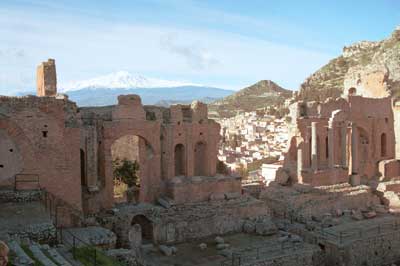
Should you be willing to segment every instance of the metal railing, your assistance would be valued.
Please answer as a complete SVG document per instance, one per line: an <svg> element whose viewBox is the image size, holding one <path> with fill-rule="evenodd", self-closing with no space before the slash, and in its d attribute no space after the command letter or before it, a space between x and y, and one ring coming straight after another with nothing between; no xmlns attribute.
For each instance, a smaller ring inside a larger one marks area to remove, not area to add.
<svg viewBox="0 0 400 266"><path fill-rule="evenodd" d="M83 221L83 212L76 207L65 201L59 197L44 189L42 189L42 202L52 221L56 228L60 228L64 226L63 222L61 218L68 217L69 222L76 226L80 226ZM61 213L64 217L59 217Z"/></svg>
<svg viewBox="0 0 400 266"><path fill-rule="evenodd" d="M90 263L90 265L96 266L99 264L98 261L98 253L101 252L97 250L97 248L74 235L73 233L67 230L64 230L63 227L60 227L57 232L57 242L62 244L71 250L72 255L74 260L79 261L77 252L78 253L80 249L85 249L89 252L85 253L85 258L89 259Z"/></svg>
<svg viewBox="0 0 400 266"><path fill-rule="evenodd" d="M39 175L35 174L16 174L14 177L14 190L16 191L20 190L37 189L37 190L41 189ZM28 187L30 188L21 189L19 188L18 184L34 184L34 188Z"/></svg>

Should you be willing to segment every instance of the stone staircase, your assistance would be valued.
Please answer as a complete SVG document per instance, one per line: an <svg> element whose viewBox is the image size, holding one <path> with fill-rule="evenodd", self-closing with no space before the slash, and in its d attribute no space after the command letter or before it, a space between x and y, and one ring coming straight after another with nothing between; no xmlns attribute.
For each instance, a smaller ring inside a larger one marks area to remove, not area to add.
<svg viewBox="0 0 400 266"><path fill-rule="evenodd" d="M45 266L82 266L79 262L74 260L67 250L61 247L51 247L48 245L41 245L35 242L23 245L12 239L8 244L12 253L11 265L20 266L42 265Z"/></svg>
<svg viewBox="0 0 400 266"><path fill-rule="evenodd" d="M393 178L392 180L384 182L379 183L376 187L374 191L374 192L380 199L382 203L383 204L389 208L393 212L400 212L400 179L398 178Z"/></svg>

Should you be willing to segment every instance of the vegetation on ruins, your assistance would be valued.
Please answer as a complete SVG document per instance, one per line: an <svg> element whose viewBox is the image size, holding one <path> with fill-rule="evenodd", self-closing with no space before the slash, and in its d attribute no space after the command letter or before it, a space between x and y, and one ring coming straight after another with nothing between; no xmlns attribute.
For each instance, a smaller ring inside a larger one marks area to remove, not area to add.
<svg viewBox="0 0 400 266"><path fill-rule="evenodd" d="M97 249L95 247L91 247L87 246L88 247L82 247L76 248L76 257L79 262L84 266L90 266L94 265L93 254L95 248L96 250L96 263L95 265L100 266L122 266L123 264L116 260L112 258L107 256L99 249Z"/></svg>
<svg viewBox="0 0 400 266"><path fill-rule="evenodd" d="M138 174L137 176L137 172L139 169L139 163L135 160L136 161L131 161L125 158L123 159L116 158L113 162L113 170L114 180L120 180L124 183L130 188L141 185L140 184L140 180Z"/></svg>

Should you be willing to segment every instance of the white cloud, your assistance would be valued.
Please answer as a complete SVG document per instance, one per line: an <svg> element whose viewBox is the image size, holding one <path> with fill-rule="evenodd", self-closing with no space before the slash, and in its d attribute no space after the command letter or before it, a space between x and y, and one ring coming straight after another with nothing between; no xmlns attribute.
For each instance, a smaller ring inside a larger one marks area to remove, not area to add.
<svg viewBox="0 0 400 266"><path fill-rule="evenodd" d="M65 14L48 14L26 13L16 10L4 10L0 10L0 24L4 26L0 28L0 73L7 73L7 78L0 77L0 94L7 92L35 88L34 78L36 65L48 58L56 58L59 83L67 83L72 80L86 79L124 69L131 72L165 79L182 80L209 85L217 85L237 89L261 79L270 79L285 87L296 89L305 78L329 59L331 55L300 48L293 47L220 31L193 29L185 29L168 26L160 26L113 22L92 18L73 17ZM4 52L13 49L15 58L4 57Z"/></svg>
<svg viewBox="0 0 400 266"><path fill-rule="evenodd" d="M177 38L173 35L169 34L161 37L160 42L161 48L179 56L182 56L187 62L189 66L196 70L206 70L221 63L214 55L213 55L208 51L201 47L201 41L196 41L195 43L187 44L181 44Z"/></svg>

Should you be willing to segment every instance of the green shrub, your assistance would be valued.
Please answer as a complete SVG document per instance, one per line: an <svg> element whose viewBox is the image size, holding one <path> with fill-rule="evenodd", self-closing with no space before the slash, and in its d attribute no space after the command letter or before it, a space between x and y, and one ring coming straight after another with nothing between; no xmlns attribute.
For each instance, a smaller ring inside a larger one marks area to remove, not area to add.
<svg viewBox="0 0 400 266"><path fill-rule="evenodd" d="M96 265L99 266L124 266L120 262L112 258L105 255L101 250L94 247L80 247L75 249L75 259L79 261L84 266L94 266L95 264L95 259L96 257ZM96 256L95 257L95 252L96 252Z"/></svg>
<svg viewBox="0 0 400 266"><path fill-rule="evenodd" d="M133 162L129 160L125 159L121 160L117 157L113 162L113 171L114 179L121 179L124 183L128 185L129 188L136 186L139 186L140 182L137 172L139 169L139 165L137 161L136 160Z"/></svg>

